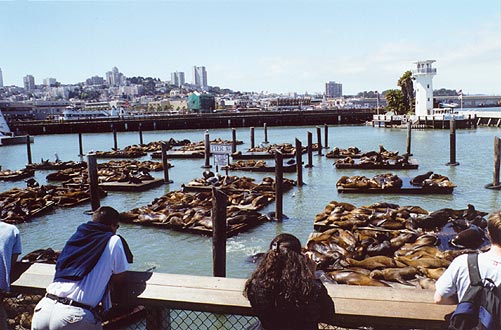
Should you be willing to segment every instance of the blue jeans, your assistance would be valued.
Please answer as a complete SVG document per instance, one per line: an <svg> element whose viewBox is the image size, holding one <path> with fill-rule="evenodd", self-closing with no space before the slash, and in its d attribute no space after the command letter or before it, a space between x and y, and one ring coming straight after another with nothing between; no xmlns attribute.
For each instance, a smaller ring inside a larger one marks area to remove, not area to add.
<svg viewBox="0 0 501 330"><path fill-rule="evenodd" d="M101 321L95 318L94 314L90 311L82 308L63 304L51 299L44 297L36 306L32 321L31 330L57 330L61 329L84 330L102 330L102 326Z"/></svg>

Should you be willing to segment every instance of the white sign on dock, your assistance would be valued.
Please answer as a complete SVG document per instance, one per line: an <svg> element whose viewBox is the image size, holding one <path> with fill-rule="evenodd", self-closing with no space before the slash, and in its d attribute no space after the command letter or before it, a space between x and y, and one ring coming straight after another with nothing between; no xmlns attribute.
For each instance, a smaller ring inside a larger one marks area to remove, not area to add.
<svg viewBox="0 0 501 330"><path fill-rule="evenodd" d="M232 153L232 145L230 144L210 144L210 153L213 154L220 154L227 155Z"/></svg>
<svg viewBox="0 0 501 330"><path fill-rule="evenodd" d="M224 154L214 154L214 159L216 167L217 166L228 166L228 155Z"/></svg>

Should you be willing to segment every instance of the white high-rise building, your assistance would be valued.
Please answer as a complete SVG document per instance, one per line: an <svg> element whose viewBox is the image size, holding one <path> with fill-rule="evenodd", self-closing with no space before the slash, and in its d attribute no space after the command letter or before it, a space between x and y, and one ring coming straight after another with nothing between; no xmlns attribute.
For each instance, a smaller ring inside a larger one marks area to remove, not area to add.
<svg viewBox="0 0 501 330"><path fill-rule="evenodd" d="M171 84L175 85L178 87L180 87L185 84L185 76L184 72L180 72L176 71L171 73Z"/></svg>
<svg viewBox="0 0 501 330"><path fill-rule="evenodd" d="M4 86L3 83L3 77L1 67L0 69L0 88Z"/></svg>
<svg viewBox="0 0 501 330"><path fill-rule="evenodd" d="M208 88L207 79L207 73L205 67L203 66L199 67L195 66L193 68L193 84L196 86L201 88L205 90Z"/></svg>
<svg viewBox="0 0 501 330"><path fill-rule="evenodd" d="M414 62L416 65L416 69L412 71L412 77L414 80L414 86L416 91L415 104L415 112L416 116L425 116L432 113L433 105L433 91L432 80L436 73L436 68L432 68L432 64L436 60L425 60L423 61L418 61Z"/></svg>
<svg viewBox="0 0 501 330"><path fill-rule="evenodd" d="M35 80L33 76L32 75L28 75L24 77L23 78L24 87L25 91L30 91L35 89L36 88L35 84Z"/></svg>

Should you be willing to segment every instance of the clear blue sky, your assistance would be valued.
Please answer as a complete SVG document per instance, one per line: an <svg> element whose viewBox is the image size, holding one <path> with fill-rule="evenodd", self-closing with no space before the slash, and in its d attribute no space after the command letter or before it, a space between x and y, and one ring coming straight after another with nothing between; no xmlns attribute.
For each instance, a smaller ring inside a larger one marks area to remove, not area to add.
<svg viewBox="0 0 501 330"><path fill-rule="evenodd" d="M3 71L4 85L22 85L22 77L31 73L39 84L44 78L53 77L63 83L77 83L95 75L103 76L115 66L127 76L149 76L170 80L170 72L184 71L187 82L191 82L193 65L207 67L209 85L243 91L294 92L323 92L326 81L342 82L344 95L366 90L384 90L396 87L397 79L407 70L412 69L416 60L434 59L437 73L433 81L433 88L461 89L467 93L501 94L501 33L499 0L422 0L418 1L396 0L227 0L143 1L0 1L0 67Z"/></svg>

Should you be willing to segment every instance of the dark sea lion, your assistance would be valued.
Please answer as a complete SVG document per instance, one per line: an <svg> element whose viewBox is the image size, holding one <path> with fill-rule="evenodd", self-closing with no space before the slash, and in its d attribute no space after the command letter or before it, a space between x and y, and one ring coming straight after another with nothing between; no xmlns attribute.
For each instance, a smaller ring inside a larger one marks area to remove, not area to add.
<svg viewBox="0 0 501 330"><path fill-rule="evenodd" d="M389 281L398 282L407 285L411 285L408 280L414 279L417 272L417 269L413 267L404 267L402 268L388 268L380 270L373 270L370 274L371 278L379 279L383 279Z"/></svg>
<svg viewBox="0 0 501 330"><path fill-rule="evenodd" d="M409 257L401 256L397 256L396 255L395 260L410 266L417 268L420 266L426 268L437 268L448 267L450 263L448 260L435 258L426 257L415 259Z"/></svg>
<svg viewBox="0 0 501 330"><path fill-rule="evenodd" d="M450 240L450 244L458 248L468 248L475 249L479 247L483 242L485 237L485 233L483 229L475 225L471 225L470 228L464 230L457 234L454 238Z"/></svg>
<svg viewBox="0 0 501 330"><path fill-rule="evenodd" d="M424 174L418 175L412 179L411 179L410 183L414 185L420 186L423 184L424 180L428 179L433 173L432 171L429 171Z"/></svg>
<svg viewBox="0 0 501 330"><path fill-rule="evenodd" d="M454 210L450 208L445 208L435 211L424 217L420 218L414 218L413 220L417 226L422 228L426 230L431 230L442 227L452 218Z"/></svg>
<svg viewBox="0 0 501 330"><path fill-rule="evenodd" d="M370 276L362 274L357 272L349 271L334 271L327 274L335 281L339 284L359 285L370 286L384 286L386 287L390 285L372 278Z"/></svg>

